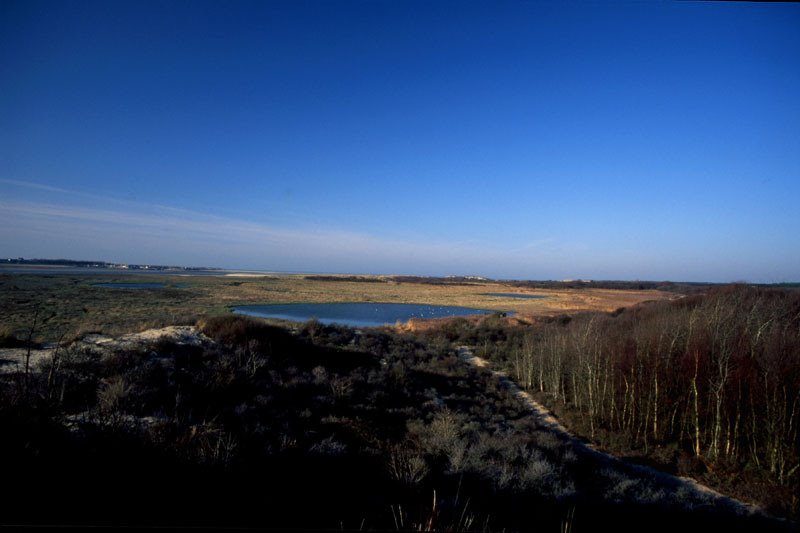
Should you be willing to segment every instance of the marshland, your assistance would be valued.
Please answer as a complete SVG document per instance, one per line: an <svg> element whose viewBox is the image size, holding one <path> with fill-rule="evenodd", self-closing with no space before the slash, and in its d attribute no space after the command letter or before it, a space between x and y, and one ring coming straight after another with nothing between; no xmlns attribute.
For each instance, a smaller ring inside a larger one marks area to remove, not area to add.
<svg viewBox="0 0 800 533"><path fill-rule="evenodd" d="M601 526L624 530L723 527L735 530L793 530L797 513L797 410L800 295L794 290L746 286L705 286L687 294L658 289L536 288L537 299L508 298L529 293L509 282L459 282L424 279L354 281L309 279L300 275L235 278L202 277L146 279L160 286L129 290L109 289L113 277L4 275L0 280L3 332L0 356L4 456L12 459L4 489L7 523L155 526L186 525L227 527L474 530L594 530ZM248 302L349 301L415 302L499 309L495 312L357 328L311 320L293 321L237 316L231 309ZM486 367L473 366L458 354L465 349L484 359Z"/></svg>

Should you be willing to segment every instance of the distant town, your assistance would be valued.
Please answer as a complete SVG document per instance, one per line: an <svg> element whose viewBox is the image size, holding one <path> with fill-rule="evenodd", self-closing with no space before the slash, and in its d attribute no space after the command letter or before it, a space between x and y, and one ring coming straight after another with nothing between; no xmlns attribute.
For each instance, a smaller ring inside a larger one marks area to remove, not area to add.
<svg viewBox="0 0 800 533"><path fill-rule="evenodd" d="M120 270L172 271L178 270L183 271L214 271L223 269L212 267L191 267L168 265L134 264L116 263L111 263L103 261L70 260L66 259L28 259L20 257L18 258L10 258L0 259L0 264L7 264L18 265L63 267L105 269Z"/></svg>

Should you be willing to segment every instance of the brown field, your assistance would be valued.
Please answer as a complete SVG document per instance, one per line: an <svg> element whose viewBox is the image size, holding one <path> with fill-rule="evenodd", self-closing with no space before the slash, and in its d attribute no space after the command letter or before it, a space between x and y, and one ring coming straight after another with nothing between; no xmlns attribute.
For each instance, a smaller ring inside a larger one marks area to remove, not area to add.
<svg viewBox="0 0 800 533"><path fill-rule="evenodd" d="M230 306L242 304L308 302L362 302L411 303L464 306L516 313L515 318L523 320L585 310L610 311L645 301L677 298L677 294L651 290L571 289L559 290L546 289L526 290L495 282L480 282L445 285L392 281L387 278L377 278L370 282L313 280L295 274L260 276L199 276L117 275L111 273L90 276L0 274L0 334L25 339L39 310L34 338L38 342L53 342L64 334L66 339L89 331L114 335L134 332L149 328L194 323L201 317L228 313ZM96 287L92 284L109 282L187 284L189 286L147 290L124 290ZM481 295L493 292L544 295L544 299L520 299Z"/></svg>

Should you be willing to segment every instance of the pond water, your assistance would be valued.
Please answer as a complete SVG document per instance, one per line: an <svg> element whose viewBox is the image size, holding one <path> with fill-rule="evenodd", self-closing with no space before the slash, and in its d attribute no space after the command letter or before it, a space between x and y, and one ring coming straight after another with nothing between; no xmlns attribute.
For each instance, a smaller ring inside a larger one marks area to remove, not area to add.
<svg viewBox="0 0 800 533"><path fill-rule="evenodd" d="M94 287L116 289L162 289L167 287L168 283L98 283L91 285ZM170 285L175 288L184 288L189 285L185 283L179 283Z"/></svg>
<svg viewBox="0 0 800 533"><path fill-rule="evenodd" d="M486 296L503 297L513 298L528 299L538 299L545 298L548 296L540 295L525 294L513 293L484 293L480 295Z"/></svg>
<svg viewBox="0 0 800 533"><path fill-rule="evenodd" d="M272 318L296 321L304 321L315 318L324 324L338 324L354 327L374 327L388 324L393 325L398 321L405 322L412 318L424 319L484 314L495 312L490 310L451 306L439 306L416 304L377 303L361 302L363 303L303 303L252 305L238 306L231 309L234 313L265 318Z"/></svg>

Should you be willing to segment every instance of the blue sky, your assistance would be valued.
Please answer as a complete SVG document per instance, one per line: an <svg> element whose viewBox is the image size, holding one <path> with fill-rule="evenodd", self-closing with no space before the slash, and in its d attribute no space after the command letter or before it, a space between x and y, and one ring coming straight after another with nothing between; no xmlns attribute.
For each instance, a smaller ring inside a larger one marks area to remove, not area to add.
<svg viewBox="0 0 800 533"><path fill-rule="evenodd" d="M800 5L706 2L198 2L25 2L0 3L0 256L48 257L292 271L479 275L521 279L651 279L778 282L800 279Z"/></svg>

